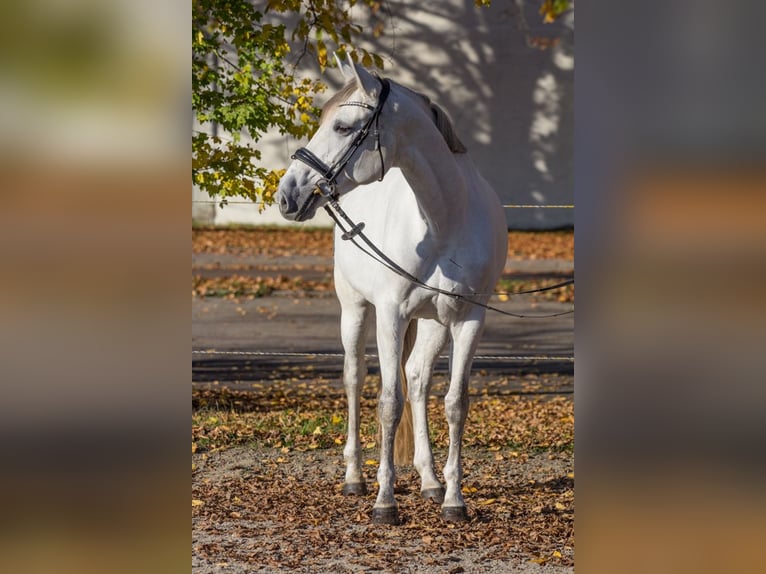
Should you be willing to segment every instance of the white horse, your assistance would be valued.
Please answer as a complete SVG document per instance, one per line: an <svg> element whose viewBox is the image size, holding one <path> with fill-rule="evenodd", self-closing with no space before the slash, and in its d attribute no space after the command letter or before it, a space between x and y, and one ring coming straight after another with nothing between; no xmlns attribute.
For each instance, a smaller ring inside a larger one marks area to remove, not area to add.
<svg viewBox="0 0 766 574"><path fill-rule="evenodd" d="M421 495L442 504L442 518L454 521L466 520L468 516L461 490L462 473L461 444L469 404L468 383L472 361L484 323L486 309L450 294L460 294L485 304L503 268L507 246L507 227L501 202L486 181L481 177L443 111L426 97L389 80L381 80L358 65L337 61L348 83L325 104L318 131L282 177L276 199L285 218L302 222L313 217L318 207L336 199L352 220L363 222L365 236L411 277L397 272L359 250L337 224L335 232L335 284L342 311L341 331L345 357L343 378L348 401L348 437L344 452L346 466L344 493L364 494L359 431L360 388L366 373L364 349L373 306L375 310L377 341L382 382L377 412L381 429L378 495L372 513L373 523L399 523L395 496L394 438L403 410L402 376L406 378L415 439L413 464L421 479ZM427 401L434 364L449 338L451 342L449 389L444 401L449 430L449 453L443 470L446 492L435 474L427 420ZM402 355L407 359L402 373Z"/></svg>

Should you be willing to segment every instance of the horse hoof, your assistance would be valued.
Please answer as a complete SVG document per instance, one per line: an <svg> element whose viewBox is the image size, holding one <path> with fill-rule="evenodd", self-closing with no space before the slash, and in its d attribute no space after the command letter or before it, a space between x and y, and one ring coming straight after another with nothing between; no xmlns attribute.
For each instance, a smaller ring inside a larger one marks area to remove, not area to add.
<svg viewBox="0 0 766 574"><path fill-rule="evenodd" d="M400 524L398 510L396 507L375 508L374 506L372 513L372 523L377 524L398 525Z"/></svg>
<svg viewBox="0 0 766 574"><path fill-rule="evenodd" d="M438 504L442 504L444 500L444 496L445 492L444 488L440 487L426 489L421 491L421 497L424 499L430 499L434 502Z"/></svg>
<svg viewBox="0 0 766 574"><path fill-rule="evenodd" d="M358 496L363 496L367 494L366 483L362 482L358 483L344 483L343 485L342 494L345 496L353 495Z"/></svg>
<svg viewBox="0 0 766 574"><path fill-rule="evenodd" d="M441 512L443 520L450 522L462 522L468 520L468 515L466 507L462 506L456 507L443 507Z"/></svg>

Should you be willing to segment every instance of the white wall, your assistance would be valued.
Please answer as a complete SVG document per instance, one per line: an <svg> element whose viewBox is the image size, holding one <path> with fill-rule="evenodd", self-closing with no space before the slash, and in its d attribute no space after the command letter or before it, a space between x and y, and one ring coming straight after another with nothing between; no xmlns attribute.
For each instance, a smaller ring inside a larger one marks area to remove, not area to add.
<svg viewBox="0 0 766 574"><path fill-rule="evenodd" d="M473 0L389 0L380 11L391 10L385 18L385 35L360 45L382 55L386 61L384 75L426 94L449 113L460 136L480 170L506 204L573 204L573 163L574 19L571 13L554 24L542 24L537 13L539 2L525 1L523 11L532 36L558 37L560 43L546 51L528 46L517 2L495 0L490 8L476 9ZM510 228L551 228L574 225L574 209L506 209ZM279 213L272 208L259 216L256 206L228 205L222 209L215 207L215 223L282 223ZM270 133L260 141L264 164L276 168L288 166L290 153L305 143ZM338 70L328 70L324 78L331 86L327 97L342 84ZM307 57L305 75L316 76L319 71L309 67Z"/></svg>

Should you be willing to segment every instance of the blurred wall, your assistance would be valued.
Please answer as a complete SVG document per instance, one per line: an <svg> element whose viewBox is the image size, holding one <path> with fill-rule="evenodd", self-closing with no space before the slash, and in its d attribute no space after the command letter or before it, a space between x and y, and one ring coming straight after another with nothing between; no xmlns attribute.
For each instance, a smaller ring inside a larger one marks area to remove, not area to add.
<svg viewBox="0 0 766 574"><path fill-rule="evenodd" d="M386 60L384 75L428 95L449 113L461 138L484 176L494 187L504 204L573 204L574 15L570 12L552 24L543 24L538 13L539 1L495 0L490 8L476 8L473 0L434 0L423 2L393 0L384 4L377 16L385 26L384 34L377 38L368 33L361 47L377 52ZM196 203L195 219L218 223L283 223L276 208L259 215L256 206L232 204L223 207L210 207L207 214L200 211L206 205ZM509 228L554 228L574 225L574 209L520 209L506 208ZM275 168L288 166L290 153L305 143L275 133L261 140L264 163ZM339 71L329 69L324 78L330 85L327 97L342 84ZM545 49L534 45L532 38L546 38L556 42ZM305 74L316 76L320 71L309 68L307 57ZM325 219L311 221L312 225L330 223ZM365 32L373 27L365 24Z"/></svg>

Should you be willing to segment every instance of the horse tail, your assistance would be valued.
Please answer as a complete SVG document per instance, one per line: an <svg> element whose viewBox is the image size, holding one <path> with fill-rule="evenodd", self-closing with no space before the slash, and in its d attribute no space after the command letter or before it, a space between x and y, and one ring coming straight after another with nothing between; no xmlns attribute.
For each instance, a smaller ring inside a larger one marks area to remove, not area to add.
<svg viewBox="0 0 766 574"><path fill-rule="evenodd" d="M414 346L417 334L417 321L413 319L410 323L406 331L404 339L402 358L400 366L401 372L401 381L404 398L404 405L401 419L395 436L394 447L394 463L400 466L412 464L414 456L414 435L411 405L408 396L408 387L405 366Z"/></svg>

